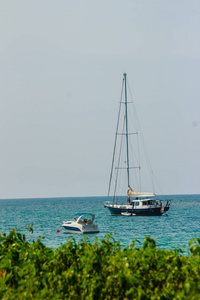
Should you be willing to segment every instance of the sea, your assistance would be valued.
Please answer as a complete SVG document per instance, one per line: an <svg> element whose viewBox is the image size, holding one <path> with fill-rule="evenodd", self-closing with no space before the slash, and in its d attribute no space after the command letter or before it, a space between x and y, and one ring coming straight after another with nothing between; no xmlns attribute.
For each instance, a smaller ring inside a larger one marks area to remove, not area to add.
<svg viewBox="0 0 200 300"><path fill-rule="evenodd" d="M81 240L85 239L91 243L94 243L96 238L100 241L108 234L112 234L112 238L120 242L122 248L126 247L132 244L133 240L137 240L136 246L140 247L147 235L156 240L157 247L164 249L180 249L185 253L189 253L189 248L188 243L193 238L200 238L200 195L189 195L170 195L160 196L161 199L172 199L170 209L165 215L159 216L112 216L107 208L103 207L108 197L87 197L45 198L23 199L0 199L0 233L4 233L8 234L15 226L19 232L26 234L27 238L31 242L37 240L40 236L45 245L54 249L66 243L69 238L73 238L77 243ZM92 213L96 216L94 222L98 225L100 232L95 234L90 234L86 236L82 234L69 234L62 226L63 220L71 220L76 213ZM26 225L30 225L33 224L33 231L32 235L26 228Z"/></svg>

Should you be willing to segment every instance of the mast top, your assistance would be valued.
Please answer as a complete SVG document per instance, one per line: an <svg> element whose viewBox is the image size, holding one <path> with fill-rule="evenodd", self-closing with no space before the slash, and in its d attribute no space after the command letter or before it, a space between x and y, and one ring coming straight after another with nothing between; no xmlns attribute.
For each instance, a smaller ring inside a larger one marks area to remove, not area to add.
<svg viewBox="0 0 200 300"><path fill-rule="evenodd" d="M127 162L127 172L128 186L130 186L130 182L129 167L129 152L128 135L128 121L127 104L127 94L126 79L126 75L128 74L124 73L123 75L124 75L125 92L125 119L126 125L125 123L126 129L125 128L126 142L126 150L127 154L126 152Z"/></svg>

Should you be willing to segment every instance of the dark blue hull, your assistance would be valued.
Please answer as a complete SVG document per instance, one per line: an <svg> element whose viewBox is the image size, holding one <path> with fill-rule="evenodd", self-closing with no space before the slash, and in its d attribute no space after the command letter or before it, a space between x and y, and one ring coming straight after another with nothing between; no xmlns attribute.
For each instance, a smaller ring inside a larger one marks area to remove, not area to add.
<svg viewBox="0 0 200 300"><path fill-rule="evenodd" d="M63 226L65 229L70 231L81 232L81 230L79 228L70 226L64 226L63 224Z"/></svg>
<svg viewBox="0 0 200 300"><path fill-rule="evenodd" d="M164 213L169 210L169 207L165 207L163 212L160 207L149 208L145 209L134 209L118 208L113 206L109 206L105 205L109 210L112 216L113 215L121 215L121 213L126 213L126 212L130 213L134 215L141 216L159 216L163 214Z"/></svg>

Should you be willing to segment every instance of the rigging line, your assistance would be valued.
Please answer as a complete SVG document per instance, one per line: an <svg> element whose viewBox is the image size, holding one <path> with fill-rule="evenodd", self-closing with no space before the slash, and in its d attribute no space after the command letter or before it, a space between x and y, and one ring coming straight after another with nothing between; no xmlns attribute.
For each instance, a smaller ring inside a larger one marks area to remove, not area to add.
<svg viewBox="0 0 200 300"><path fill-rule="evenodd" d="M144 148L144 152L146 156L147 163L149 170L152 185L154 193L155 193L155 188L154 184L153 179L152 177L156 178L155 177L155 175L153 176L153 171L151 166L150 159L148 155L147 147L146 146L142 132L141 127L137 113L136 108L133 101L133 98L130 87L129 83L128 81L128 86L130 95L132 100L134 113L135 117L137 121L138 127L140 132L141 138L141 140L143 144Z"/></svg>
<svg viewBox="0 0 200 300"><path fill-rule="evenodd" d="M132 157L132 162L133 166L137 166L136 165L139 167L135 167L138 169L137 175L135 170L134 172L134 182L136 182L137 183L133 185L133 188L136 189L141 192L142 191L142 187L141 185L142 181L141 174L141 167L140 148L140 144L139 135L137 131L136 141L137 142L133 143L133 139L131 140L130 147L130 153L135 153L134 154L134 155L132 154L131 159ZM135 139L134 140L135 142Z"/></svg>
<svg viewBox="0 0 200 300"><path fill-rule="evenodd" d="M127 188L123 188L126 186L127 186L127 179L125 179L122 175L121 177L122 172L120 173L119 171L118 184L117 182L117 187L115 195L116 195L115 198L116 200L118 197L119 196L124 196L124 194L127 194Z"/></svg>
<svg viewBox="0 0 200 300"><path fill-rule="evenodd" d="M138 153L139 167L140 165L139 172L139 183L140 193L142 190L142 186L141 171L141 165L140 152L140 148L139 137L137 134L137 141Z"/></svg>
<svg viewBox="0 0 200 300"><path fill-rule="evenodd" d="M127 89L126 78L127 74L125 73L124 72L125 86L125 113L126 129L126 144L127 160L127 171L128 183L128 187L130 186L130 182L129 169L129 152L128 137L128 120L127 105Z"/></svg>
<svg viewBox="0 0 200 300"><path fill-rule="evenodd" d="M116 195L117 184L118 182L119 169L120 161L122 156L121 154L123 143L122 144L123 139L123 135L121 138L121 140L119 152L118 162L117 167L118 165L116 175L115 185L114 192L113 203ZM123 130L124 132L125 123L126 119L124 115Z"/></svg>
<svg viewBox="0 0 200 300"><path fill-rule="evenodd" d="M162 190L158 181L153 172L152 171L152 175L160 191L160 194L163 194ZM154 193L155 193L155 192L154 191Z"/></svg>
<svg viewBox="0 0 200 300"><path fill-rule="evenodd" d="M121 110L121 103L123 92L124 83L124 79L123 78L121 92L120 100L119 109L117 123L116 133L115 138L114 147L112 161L111 170L109 183L108 194L107 200L109 200L110 191L111 187L111 183L113 174L113 169L115 157L116 146L117 142L117 136L119 125L120 116ZM114 202L114 199L113 200Z"/></svg>
<svg viewBox="0 0 200 300"><path fill-rule="evenodd" d="M141 167L140 150L140 146L139 139L138 128L136 120L136 117L134 117L135 113L133 108L133 114L129 114L129 118L133 125L134 131L136 131L132 134L137 134L137 152L137 156L134 155L134 162L136 157L137 164L139 165L139 173L137 177L135 174L135 178L137 182L137 185L138 191L141 191L142 187L141 185L142 181L141 174ZM127 102L127 104L132 104L132 107L134 107L133 97L132 96L130 92L130 90L129 92L131 96L131 101ZM129 91L130 89L129 85L128 80L127 80ZM132 153L133 151L133 145L131 145ZM135 147L134 148L135 150Z"/></svg>
<svg viewBox="0 0 200 300"><path fill-rule="evenodd" d="M139 191L141 191L141 164L139 148L139 137L137 125L136 121L132 114L129 114L129 123L130 123L134 124L132 125L134 129L134 133L129 133L129 135L137 135L137 140L136 145L137 145L136 147L134 143L133 145L133 141L134 140L130 139L129 146L131 150L130 153L135 153L134 154L134 155L132 154L131 157L134 165L135 160L137 164L139 167L139 171L137 176L135 171L134 174L134 182L136 181L136 185L134 184L134 188L135 188ZM131 103L133 107L133 101L127 103ZM134 151L132 150L135 149ZM137 152L137 156L136 154Z"/></svg>
<svg viewBox="0 0 200 300"><path fill-rule="evenodd" d="M130 169L134 169L136 170L134 170L133 170L132 175L131 182L132 180L133 186L131 183L131 187L135 190L136 190L140 191L141 189L141 178L140 173L141 175L140 168L141 170L140 163L139 154L138 152L136 157L136 155L133 155L131 156L132 160L132 165L136 167L130 167ZM134 153L134 150L133 143L129 143L130 145L130 153ZM136 168L137 169L139 170L137 172ZM138 136L137 134L137 138L138 140ZM139 176L137 175L139 172Z"/></svg>
<svg viewBox="0 0 200 300"><path fill-rule="evenodd" d="M140 147L139 139L138 128L136 120L136 117L134 117L135 113L131 114L128 115L130 121L129 122L133 124L134 132L135 133L129 133L129 135L135 134L137 135L137 139L136 146L137 144L136 148L134 144L134 148L130 142L130 148L131 146L132 153L136 153L137 151L137 155L134 154L134 156L132 155L133 162L136 161L139 166L139 168L138 177L135 173L134 175L135 181L136 179L136 184L138 191L141 191L141 184L142 180L141 175L141 163L140 154L140 150L139 145ZM133 100L131 97L131 100L126 104L132 104L132 108L134 106L133 104ZM135 150L133 152L133 149L137 149ZM128 85L129 89L131 88ZM133 111L134 113L134 108ZM128 80L127 81L128 83Z"/></svg>

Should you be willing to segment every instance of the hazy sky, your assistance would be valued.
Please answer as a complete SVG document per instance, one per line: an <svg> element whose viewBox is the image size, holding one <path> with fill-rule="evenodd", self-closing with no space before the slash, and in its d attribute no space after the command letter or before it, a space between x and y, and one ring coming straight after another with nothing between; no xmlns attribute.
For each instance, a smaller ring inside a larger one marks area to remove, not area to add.
<svg viewBox="0 0 200 300"><path fill-rule="evenodd" d="M19 1L0 0L0 198L75 196L103 196L107 194L116 122L123 72L127 72L128 77L154 173L164 194L200 193L200 0L145 0L112 0L108 1L82 0L41 0Z"/></svg>

